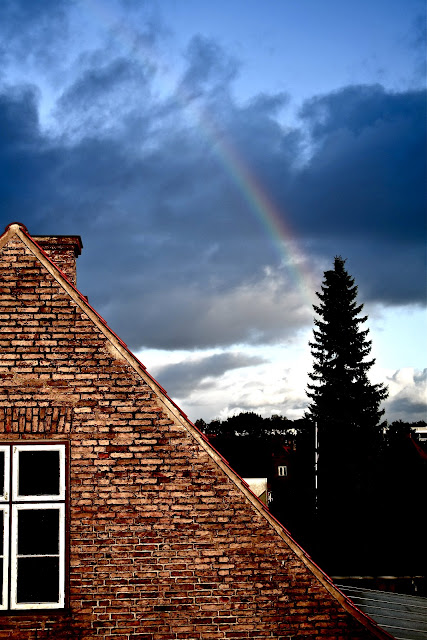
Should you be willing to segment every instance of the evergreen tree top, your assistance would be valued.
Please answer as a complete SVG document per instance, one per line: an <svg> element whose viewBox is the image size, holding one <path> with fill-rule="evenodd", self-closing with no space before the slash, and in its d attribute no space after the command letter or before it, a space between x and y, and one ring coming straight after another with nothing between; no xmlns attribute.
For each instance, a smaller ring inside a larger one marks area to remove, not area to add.
<svg viewBox="0 0 427 640"><path fill-rule="evenodd" d="M371 351L372 342L368 339L369 329L362 330L360 325L367 321L367 316L359 316L364 306L356 301L358 289L353 277L349 275L345 267L346 260L339 256L334 256L334 269L325 271L321 290L316 294L320 301L320 305L312 305L317 315L314 322L313 340L310 344L313 361L313 372L308 375L314 384L309 384L307 394L312 401L309 407L309 416L318 422L348 424L355 426L377 426L383 411L379 408L381 401L388 395L384 385L371 385L367 375L375 360L366 360Z"/></svg>

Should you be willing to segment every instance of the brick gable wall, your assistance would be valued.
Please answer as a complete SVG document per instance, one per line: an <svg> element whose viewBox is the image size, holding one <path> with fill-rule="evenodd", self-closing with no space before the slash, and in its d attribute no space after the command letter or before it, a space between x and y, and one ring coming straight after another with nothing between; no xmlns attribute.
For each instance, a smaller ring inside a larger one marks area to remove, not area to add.
<svg viewBox="0 0 427 640"><path fill-rule="evenodd" d="M27 639L63 638L133 640L287 639L296 638L335 640L374 638L374 632L345 610L279 532L280 526L272 524L239 488L187 428L168 411L151 388L17 236L13 235L0 251L0 442L60 440L69 442L70 476L68 609L64 612L0 613L0 638Z"/></svg>

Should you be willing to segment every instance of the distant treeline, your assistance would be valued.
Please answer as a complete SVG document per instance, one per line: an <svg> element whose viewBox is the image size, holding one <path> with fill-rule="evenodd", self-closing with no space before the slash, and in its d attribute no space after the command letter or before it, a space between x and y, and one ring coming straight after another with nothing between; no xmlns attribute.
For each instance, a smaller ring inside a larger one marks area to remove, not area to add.
<svg viewBox="0 0 427 640"><path fill-rule="evenodd" d="M292 420L277 414L264 418L254 412L242 412L224 420L214 419L208 423L201 419L196 420L195 424L205 435L214 436L248 436L258 438L262 438L270 436L285 435L290 438L305 434L313 429L313 423L307 418ZM427 426L426 421L408 422L399 420L389 423L386 420L383 424L383 434L385 440L393 440L411 433L415 438L417 429Z"/></svg>

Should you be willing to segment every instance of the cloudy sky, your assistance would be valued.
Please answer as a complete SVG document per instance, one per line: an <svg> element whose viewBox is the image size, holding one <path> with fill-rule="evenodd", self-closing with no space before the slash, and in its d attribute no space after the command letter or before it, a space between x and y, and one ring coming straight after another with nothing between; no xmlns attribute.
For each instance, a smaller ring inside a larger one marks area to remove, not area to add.
<svg viewBox="0 0 427 640"><path fill-rule="evenodd" d="M426 113L425 70L426 20L424 0L214 0L1 0L0 5L0 201L1 229L13 220L23 222L31 234L81 234L84 248L78 263L78 287L192 420L220 418L242 411L301 417L307 404L305 390L311 359L308 344L312 332L314 295L335 255L342 255L359 288L359 301L365 304L376 363L371 380L388 384L390 396L385 406L387 419L426 420L427 339L425 241Z"/></svg>

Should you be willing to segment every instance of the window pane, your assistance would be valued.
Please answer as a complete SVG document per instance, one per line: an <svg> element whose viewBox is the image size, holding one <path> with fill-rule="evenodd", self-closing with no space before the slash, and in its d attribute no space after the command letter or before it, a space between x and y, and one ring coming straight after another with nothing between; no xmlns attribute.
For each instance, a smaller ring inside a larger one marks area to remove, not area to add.
<svg viewBox="0 0 427 640"><path fill-rule="evenodd" d="M18 555L24 555L49 554L55 554L59 553L59 509L18 509Z"/></svg>
<svg viewBox="0 0 427 640"><path fill-rule="evenodd" d="M59 495L60 491L60 455L58 450L52 451L19 451L19 460L18 495L23 496L35 495L39 496L46 495Z"/></svg>
<svg viewBox="0 0 427 640"><path fill-rule="evenodd" d="M3 496L4 492L5 471L5 458L4 451L0 451L0 496Z"/></svg>
<svg viewBox="0 0 427 640"><path fill-rule="evenodd" d="M4 514L3 510L0 510L0 556L4 556ZM0 576L2 576L2 572L0 572Z"/></svg>
<svg viewBox="0 0 427 640"><path fill-rule="evenodd" d="M38 602L53 603L58 602L59 598L59 558L18 558L17 575L17 603L34 603Z"/></svg>

